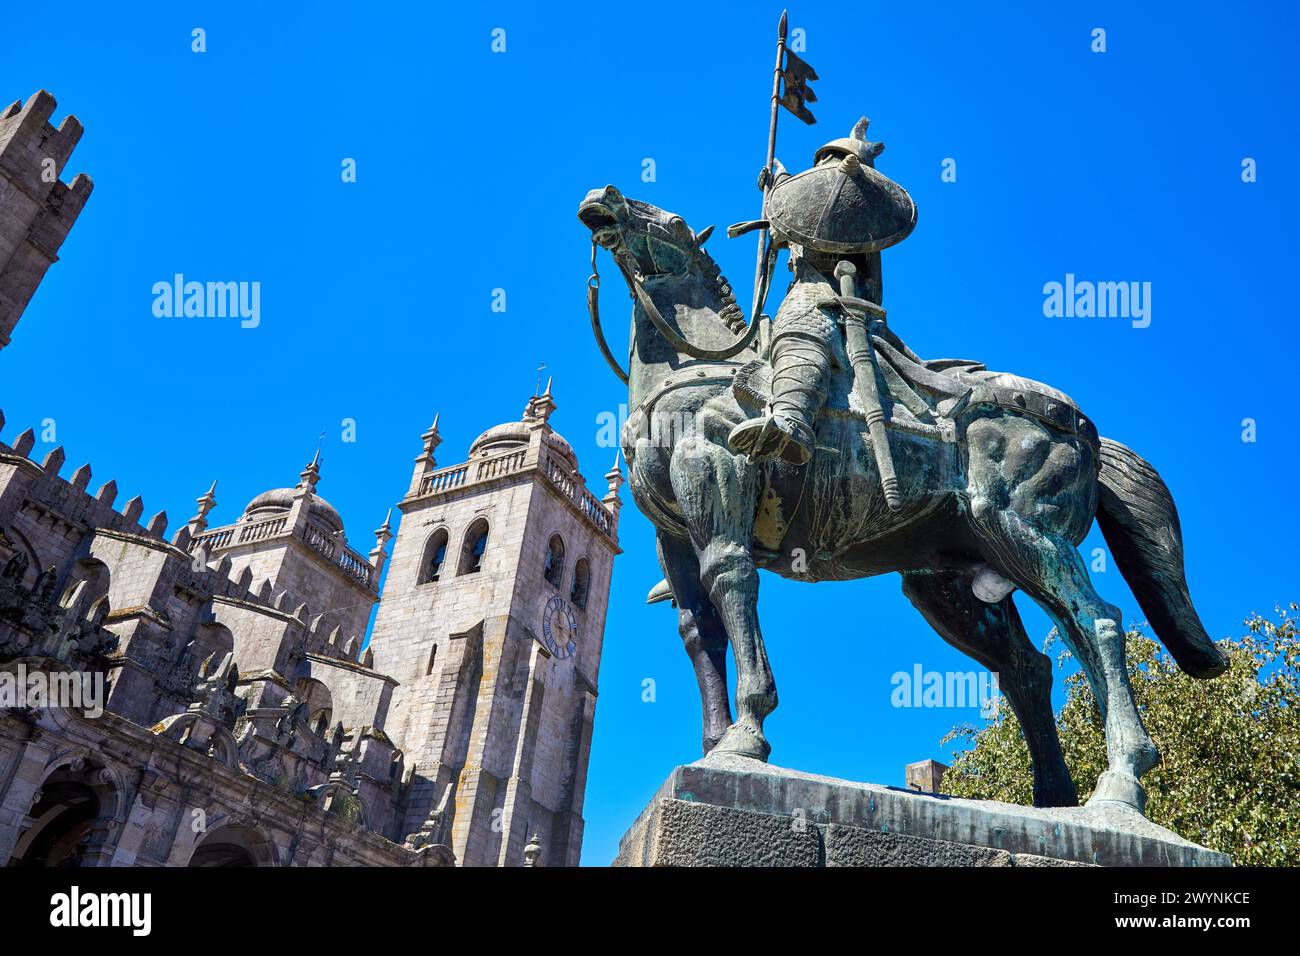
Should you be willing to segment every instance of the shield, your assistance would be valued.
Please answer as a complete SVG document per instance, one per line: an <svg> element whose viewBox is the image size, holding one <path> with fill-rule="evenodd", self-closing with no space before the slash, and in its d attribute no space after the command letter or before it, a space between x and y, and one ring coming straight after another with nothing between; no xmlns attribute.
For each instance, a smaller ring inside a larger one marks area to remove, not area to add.
<svg viewBox="0 0 1300 956"><path fill-rule="evenodd" d="M779 182L769 191L766 212L773 230L789 240L824 253L853 254L875 252L895 244L908 236L916 224L917 210L909 194L899 185L850 154L838 163L826 163Z"/></svg>

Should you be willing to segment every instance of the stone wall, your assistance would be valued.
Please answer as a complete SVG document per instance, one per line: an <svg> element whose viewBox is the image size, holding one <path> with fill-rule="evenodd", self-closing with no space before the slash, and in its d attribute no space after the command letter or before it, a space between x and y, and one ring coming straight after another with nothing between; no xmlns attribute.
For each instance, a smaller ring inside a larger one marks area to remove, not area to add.
<svg viewBox="0 0 1300 956"><path fill-rule="evenodd" d="M31 848L18 845L33 830L29 812L43 800L43 791L77 782L97 794L100 808L85 842L85 865L136 866L189 866L197 847L229 841L247 848L256 865L293 866L361 865L375 866L444 865L445 857L403 846L236 769L224 767L206 756L110 713L91 721L68 711L43 710L36 716L11 712L0 717L0 860Z"/></svg>
<svg viewBox="0 0 1300 956"><path fill-rule="evenodd" d="M149 849L141 861L174 864L188 852L174 814L182 803L223 820L238 806L267 804L266 819L241 822L241 832L264 834L265 862L420 862L391 842L406 835L397 812L406 782L402 755L384 729L395 681L373 669L355 640L343 647L338 628L328 632L269 577L255 587L248 568L236 572L229 557L195 558L188 524L167 541L165 513L140 524L143 504L137 497L115 511L116 484L108 481L94 497L86 490L91 470L84 465L67 481L58 474L64 457L58 448L37 465L26 456L35 443L30 429L0 448L0 668L16 675L19 667L61 671L88 667L75 648L89 638L111 647L96 664L105 680L107 712L94 720L56 706L8 711L0 735L12 779L0 778L0 860L49 822L31 818L26 805L41 778L61 774L55 793L66 789L60 754L77 749L112 760L98 768L128 782L144 776L153 781L142 796L113 784ZM341 817L355 833L316 854L304 851L296 827L331 833ZM105 836L93 860L113 864L137 861L137 850ZM314 725L304 699L310 693L329 701L327 725ZM225 691L212 684L220 665L231 684ZM151 801L162 801L165 809L147 817ZM103 818L95 826L121 825L128 820Z"/></svg>

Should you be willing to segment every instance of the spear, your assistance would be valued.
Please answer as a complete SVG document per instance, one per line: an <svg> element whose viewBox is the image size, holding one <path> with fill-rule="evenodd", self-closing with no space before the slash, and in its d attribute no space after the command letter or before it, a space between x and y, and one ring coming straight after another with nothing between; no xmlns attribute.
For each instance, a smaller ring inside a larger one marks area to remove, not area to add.
<svg viewBox="0 0 1300 956"><path fill-rule="evenodd" d="M766 200L772 179L772 168L774 163L781 90L781 81L784 63L788 24L787 10L783 10L779 22L777 48L772 87L769 132L766 160L762 174L763 199L760 218L766 215ZM767 248L768 229L763 228L759 230L752 316L752 321L758 322L765 295Z"/></svg>
<svg viewBox="0 0 1300 956"><path fill-rule="evenodd" d="M786 47L788 18L784 10L779 21L777 49L771 100L771 111L766 162L762 174L763 208L760 213L758 246L753 307L751 314L757 322L765 298L771 251L768 247L768 230L762 218L766 212L766 200L773 184L776 142L779 108L783 106L804 123L811 125L817 122L805 102L813 102L817 99L809 85L810 81L818 79L816 72L809 64ZM732 228L746 227L745 232L756 223L747 223Z"/></svg>

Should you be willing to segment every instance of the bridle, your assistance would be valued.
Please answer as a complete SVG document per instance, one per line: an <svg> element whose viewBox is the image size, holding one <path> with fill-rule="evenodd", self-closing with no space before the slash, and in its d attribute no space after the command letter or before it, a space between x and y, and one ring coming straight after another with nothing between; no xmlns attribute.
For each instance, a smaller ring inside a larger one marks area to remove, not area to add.
<svg viewBox="0 0 1300 956"><path fill-rule="evenodd" d="M630 385L628 373L619 364L613 355L603 334L599 313L599 296L600 278L597 265L597 244L593 238L591 256L591 274L588 279L587 300L593 333L599 349L616 376L626 385Z"/></svg>
<svg viewBox="0 0 1300 956"><path fill-rule="evenodd" d="M680 353L700 360L719 361L729 359L753 344L761 323L755 318L737 341L720 349L709 349L691 343L665 320L644 286L645 277L630 264L628 253L610 251L631 290L631 297L642 306L654 327L665 340ZM603 334L599 312L599 298L600 278L597 265L597 244L593 237L591 259L591 274L588 280L587 302L594 336L601 352L613 371L624 384L629 384L629 376L614 357Z"/></svg>

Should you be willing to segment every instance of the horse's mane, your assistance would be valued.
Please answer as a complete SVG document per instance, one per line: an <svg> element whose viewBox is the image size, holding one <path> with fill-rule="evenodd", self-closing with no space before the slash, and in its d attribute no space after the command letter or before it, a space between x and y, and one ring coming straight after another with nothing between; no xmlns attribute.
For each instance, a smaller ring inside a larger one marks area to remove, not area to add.
<svg viewBox="0 0 1300 956"><path fill-rule="evenodd" d="M695 254L700 271L714 283L722 303L719 315L732 331L738 331L744 328L745 324L744 314L737 302L731 284L722 273L720 267L707 251L701 246L696 246Z"/></svg>
<svg viewBox="0 0 1300 956"><path fill-rule="evenodd" d="M726 326L734 332L742 331L746 325L744 314L736 299L733 288L714 259L697 239L691 248L696 265L705 279L712 282L721 302L718 314ZM658 222L662 228L669 232L665 222L670 218L681 219L650 203L636 200L628 200L628 205L634 209L647 225Z"/></svg>

